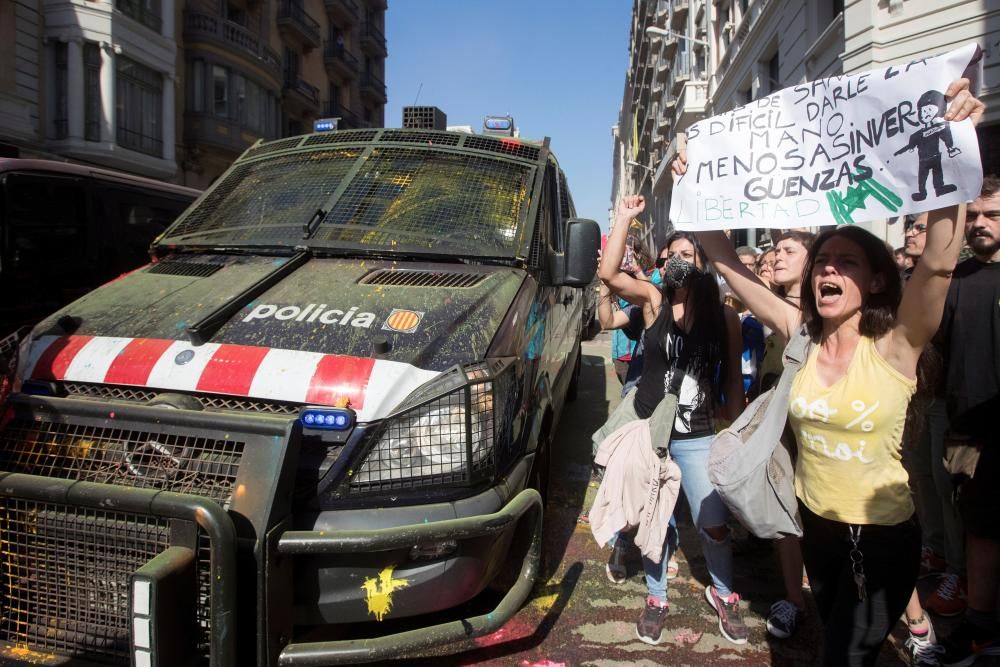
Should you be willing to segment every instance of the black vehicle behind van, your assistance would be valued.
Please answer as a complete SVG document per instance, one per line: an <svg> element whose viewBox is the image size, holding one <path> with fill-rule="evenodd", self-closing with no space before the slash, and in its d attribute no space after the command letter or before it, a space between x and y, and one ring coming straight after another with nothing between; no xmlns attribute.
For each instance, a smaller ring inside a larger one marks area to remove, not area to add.
<svg viewBox="0 0 1000 667"><path fill-rule="evenodd" d="M108 170L46 160L0 159L0 295L0 336L26 324L32 324L98 286L149 262L149 246L195 199L200 191Z"/></svg>
<svg viewBox="0 0 1000 667"><path fill-rule="evenodd" d="M577 219L564 175L546 141L536 142L436 131L377 129L311 135L258 144L246 152L154 245L157 261L83 297L41 322L20 346L21 391L12 397L0 436L0 540L4 545L0 659L18 660L17 648L111 664L318 665L381 660L492 632L508 620L530 594L539 561L550 435L579 375L582 292L594 276L600 232L595 221ZM462 611L491 583L507 592L489 613L468 616ZM388 628L404 618L410 629Z"/></svg>

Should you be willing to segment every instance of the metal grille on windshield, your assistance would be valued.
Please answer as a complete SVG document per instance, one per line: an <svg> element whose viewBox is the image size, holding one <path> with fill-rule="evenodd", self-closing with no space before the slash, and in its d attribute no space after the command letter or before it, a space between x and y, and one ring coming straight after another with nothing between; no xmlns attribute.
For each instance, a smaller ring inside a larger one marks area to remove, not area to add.
<svg viewBox="0 0 1000 667"><path fill-rule="evenodd" d="M204 201L181 218L168 232L162 243L187 242L219 243L224 242L246 242L293 246L302 243L303 227L329 199L349 170L361 149L339 149L276 156L269 159L243 163L229 171L222 182L207 195Z"/></svg>
<svg viewBox="0 0 1000 667"><path fill-rule="evenodd" d="M358 243L367 246L402 246L427 248L468 247L483 255L508 255L516 248L518 228L529 202L533 169L525 165L487 157L413 148L379 147L374 149L313 238L317 241Z"/></svg>

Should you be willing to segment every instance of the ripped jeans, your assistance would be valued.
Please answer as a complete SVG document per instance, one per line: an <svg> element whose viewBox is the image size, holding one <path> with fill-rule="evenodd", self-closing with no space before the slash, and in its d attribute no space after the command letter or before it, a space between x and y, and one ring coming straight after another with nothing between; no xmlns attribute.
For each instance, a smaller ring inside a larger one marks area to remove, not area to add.
<svg viewBox="0 0 1000 667"><path fill-rule="evenodd" d="M714 436L687 439L672 439L670 443L670 454L681 470L681 486L690 507L694 524L697 528L708 570L713 584L720 596L726 597L732 592L733 564L731 539L727 527L724 539L716 540L705 533L703 529L721 526L725 528L728 510L710 482L707 469L710 449ZM660 564L644 557L643 564L649 596L665 602L667 598L667 583L666 570L669 557L676 548L676 536L672 541L670 535L676 531L668 531Z"/></svg>

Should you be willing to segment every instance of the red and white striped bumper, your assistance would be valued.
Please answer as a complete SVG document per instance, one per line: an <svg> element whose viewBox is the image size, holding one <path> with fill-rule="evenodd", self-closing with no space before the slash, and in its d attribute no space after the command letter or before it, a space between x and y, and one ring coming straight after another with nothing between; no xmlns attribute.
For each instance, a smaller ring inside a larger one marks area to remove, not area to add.
<svg viewBox="0 0 1000 667"><path fill-rule="evenodd" d="M347 398L361 423L381 419L416 388L438 375L438 371L424 370L402 362L252 346L209 343L196 347L186 341L72 335L68 336L43 336L32 344L29 355L21 360L22 378L33 379L138 386L158 389L230 395L320 405L342 405Z"/></svg>

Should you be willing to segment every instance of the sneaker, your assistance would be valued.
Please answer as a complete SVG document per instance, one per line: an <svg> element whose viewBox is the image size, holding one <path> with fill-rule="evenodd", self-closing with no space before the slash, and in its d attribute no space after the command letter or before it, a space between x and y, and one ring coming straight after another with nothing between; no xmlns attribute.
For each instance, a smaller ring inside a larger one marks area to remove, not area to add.
<svg viewBox="0 0 1000 667"><path fill-rule="evenodd" d="M960 615L966 609L966 581L955 574L949 574L942 576L937 587L924 602L924 608L940 616L948 617Z"/></svg>
<svg viewBox="0 0 1000 667"><path fill-rule="evenodd" d="M705 590L705 598L716 612L719 618L719 626L721 633L731 642L737 644L746 644L748 636L748 629L742 618L742 613L739 607L740 596L736 593L732 593L726 598L721 597L714 587L710 585Z"/></svg>
<svg viewBox="0 0 1000 667"><path fill-rule="evenodd" d="M940 665L947 667L967 667L975 662L980 656L1000 656L1000 636L989 636L987 632L967 621L963 621L941 644L943 650L938 659Z"/></svg>
<svg viewBox="0 0 1000 667"><path fill-rule="evenodd" d="M660 643L662 639L662 632L665 624L669 609L668 605L661 606L661 603L654 598L647 598L645 607L636 625L636 633L638 638L647 644L656 645Z"/></svg>
<svg viewBox="0 0 1000 667"><path fill-rule="evenodd" d="M625 546L624 541L620 536L615 541L606 566L606 573L609 580L615 584L621 584L627 579L627 572L625 564Z"/></svg>
<svg viewBox="0 0 1000 667"><path fill-rule="evenodd" d="M789 638L795 631L799 620L804 613L804 611L796 605L788 600L781 599L772 605L766 622L766 626L769 633L776 638L783 639Z"/></svg>
<svg viewBox="0 0 1000 667"><path fill-rule="evenodd" d="M928 547L924 545L921 549L921 558L918 579L944 574L946 567L946 560Z"/></svg>
<svg viewBox="0 0 1000 667"><path fill-rule="evenodd" d="M677 577L679 573L679 564L677 560L672 556L668 560L666 571L666 578L668 581L673 579Z"/></svg>
<svg viewBox="0 0 1000 667"><path fill-rule="evenodd" d="M944 647L937 643L933 625L928 617L928 630L922 634L916 634L910 632L908 638L905 642L905 646L909 654L911 667L936 667L940 665L939 658L944 652Z"/></svg>

